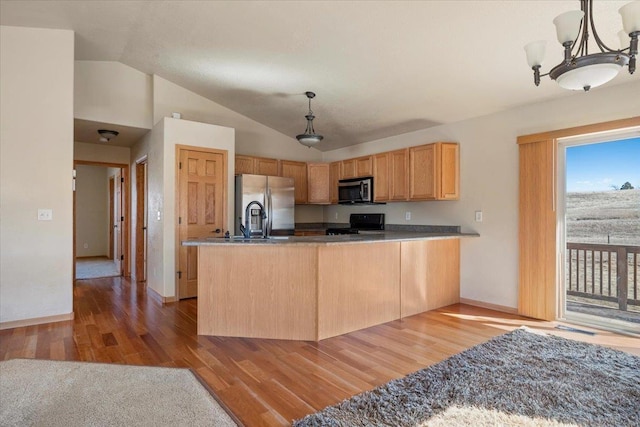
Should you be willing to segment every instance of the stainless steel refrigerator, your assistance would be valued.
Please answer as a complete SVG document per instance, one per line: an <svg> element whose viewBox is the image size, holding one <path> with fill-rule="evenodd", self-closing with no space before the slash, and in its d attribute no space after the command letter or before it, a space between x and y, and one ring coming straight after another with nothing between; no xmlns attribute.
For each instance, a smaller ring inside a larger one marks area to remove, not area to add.
<svg viewBox="0 0 640 427"><path fill-rule="evenodd" d="M245 216L247 206L254 201L259 202L264 208L265 218L260 211L260 205L253 203L249 210L249 233L253 236L257 236L262 231L266 236L293 235L295 226L294 219L294 178L288 178L272 176L243 174L235 177L235 222L234 227L235 235L241 235L240 223L245 227L247 223Z"/></svg>

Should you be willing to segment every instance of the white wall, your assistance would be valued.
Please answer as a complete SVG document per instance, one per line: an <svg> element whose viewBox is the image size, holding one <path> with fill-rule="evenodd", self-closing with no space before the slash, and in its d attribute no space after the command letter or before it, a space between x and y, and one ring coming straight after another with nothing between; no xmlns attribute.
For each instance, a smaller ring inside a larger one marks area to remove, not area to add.
<svg viewBox="0 0 640 427"><path fill-rule="evenodd" d="M74 35L73 31L1 26L0 31L0 203L2 207L0 215L0 323L40 317L70 315L72 311L72 213L73 123ZM53 221L37 221L38 209L52 209Z"/></svg>
<svg viewBox="0 0 640 427"><path fill-rule="evenodd" d="M101 166L79 165L75 168L77 172L76 179L76 257L107 256L109 247L109 183L108 168Z"/></svg>
<svg viewBox="0 0 640 427"><path fill-rule="evenodd" d="M324 161L331 161L438 141L455 141L460 143L461 167L461 196L459 201L396 203L381 205L354 207L332 206L325 209L325 221L348 222L348 214L355 211L385 212L387 224L428 224L461 225L463 231L480 233L480 238L463 240L461 247L461 297L510 307L517 308L518 280L518 158L517 136L637 116L640 112L640 82L630 84L598 88L586 93L575 93L561 99L517 108L507 111L460 122L387 138L347 148L324 153ZM483 210L484 219L481 224L474 221L475 210ZM404 221L406 211L411 211L412 221ZM337 212L339 219L334 219Z"/></svg>
<svg viewBox="0 0 640 427"><path fill-rule="evenodd" d="M129 164L131 153L131 149L128 147L110 146L95 144L78 142L74 142L74 160L91 161L96 162L113 163L126 165Z"/></svg>
<svg viewBox="0 0 640 427"><path fill-rule="evenodd" d="M136 202L137 198L135 166L136 162L145 156L147 157L148 190L147 243L147 286L162 296L164 291L164 254L163 250L164 242L163 214L164 210L164 122L161 121L137 143L131 147L131 212L131 254L136 253L136 245L135 236L137 209ZM137 276L135 269L135 255L132 256L130 264L133 278ZM162 217L157 218L158 211Z"/></svg>
<svg viewBox="0 0 640 427"><path fill-rule="evenodd" d="M118 62L98 61L75 61L74 118L149 129L152 125L153 83L151 76Z"/></svg>
<svg viewBox="0 0 640 427"><path fill-rule="evenodd" d="M225 230L232 229L233 219L234 170L235 162L234 129L202 123L169 118L165 118L159 122L145 138L132 147L131 168L135 172L135 162L146 155L148 164L148 258L147 285L163 297L175 297L176 280L176 145L183 145L226 150L229 159L227 181L227 222ZM132 217L134 221L131 229L135 231L135 202L137 195L135 191L135 173L131 173L133 177ZM132 240L132 253L135 253L135 239Z"/></svg>

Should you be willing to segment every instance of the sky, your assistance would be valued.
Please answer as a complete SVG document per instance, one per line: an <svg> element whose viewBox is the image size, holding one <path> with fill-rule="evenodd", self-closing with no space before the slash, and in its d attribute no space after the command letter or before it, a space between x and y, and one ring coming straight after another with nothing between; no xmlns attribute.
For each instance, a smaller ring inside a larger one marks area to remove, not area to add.
<svg viewBox="0 0 640 427"><path fill-rule="evenodd" d="M626 182L630 182L634 188L640 188L640 138L632 138L613 142L589 144L577 146L567 147L566 154L566 178L567 192L607 191L613 190L612 186L620 187Z"/></svg>

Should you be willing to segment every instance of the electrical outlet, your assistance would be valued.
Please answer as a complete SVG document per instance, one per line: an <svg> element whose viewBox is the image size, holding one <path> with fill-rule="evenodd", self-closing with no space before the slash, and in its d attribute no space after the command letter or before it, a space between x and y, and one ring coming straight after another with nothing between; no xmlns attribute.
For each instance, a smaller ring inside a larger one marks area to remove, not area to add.
<svg viewBox="0 0 640 427"><path fill-rule="evenodd" d="M405 220L409 221L410 219L411 221L411 212L405 212Z"/></svg>
<svg viewBox="0 0 640 427"><path fill-rule="evenodd" d="M161 211L158 210L157 213L157 220L160 221L161 219Z"/></svg>
<svg viewBox="0 0 640 427"><path fill-rule="evenodd" d="M52 219L52 209L38 209L38 220L41 221L51 221Z"/></svg>
<svg viewBox="0 0 640 427"><path fill-rule="evenodd" d="M481 211L475 211L475 221L478 222L482 222L483 220L483 212Z"/></svg>
<svg viewBox="0 0 640 427"><path fill-rule="evenodd" d="M335 214L335 219L337 220L339 215L337 211Z"/></svg>

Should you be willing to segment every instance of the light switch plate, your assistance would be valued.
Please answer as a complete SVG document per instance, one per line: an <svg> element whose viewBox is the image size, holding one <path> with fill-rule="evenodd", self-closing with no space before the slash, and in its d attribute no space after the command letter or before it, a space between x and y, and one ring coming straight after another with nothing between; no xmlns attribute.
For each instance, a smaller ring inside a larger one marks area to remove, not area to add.
<svg viewBox="0 0 640 427"><path fill-rule="evenodd" d="M409 221L410 219L411 221L411 212L405 212L405 220Z"/></svg>
<svg viewBox="0 0 640 427"><path fill-rule="evenodd" d="M51 221L52 219L52 209L38 209L38 220L41 221Z"/></svg>

